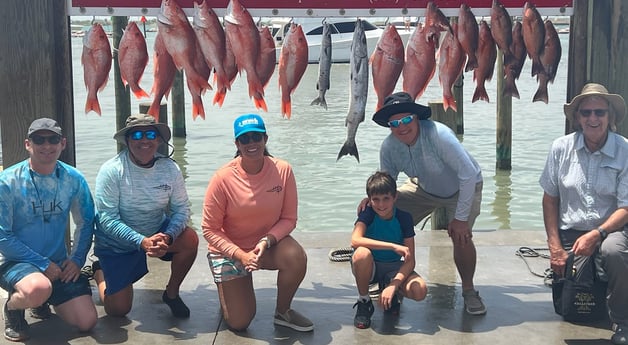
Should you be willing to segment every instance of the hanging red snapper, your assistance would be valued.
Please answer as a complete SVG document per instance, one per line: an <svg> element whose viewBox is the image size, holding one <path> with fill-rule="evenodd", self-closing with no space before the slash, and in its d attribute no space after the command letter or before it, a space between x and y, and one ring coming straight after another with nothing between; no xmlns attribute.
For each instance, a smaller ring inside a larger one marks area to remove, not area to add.
<svg viewBox="0 0 628 345"><path fill-rule="evenodd" d="M474 14L466 4L461 4L459 11L458 38L460 43L468 58L465 70L467 72L475 69L478 65L478 59L476 56L476 52L478 48L479 34L479 27Z"/></svg>
<svg viewBox="0 0 628 345"><path fill-rule="evenodd" d="M491 34L491 31L486 21L482 20L479 27L479 43L477 52L478 62L478 66L474 71L473 76L473 80L476 81L476 87L472 99L472 103L478 100L483 100L489 102L489 97L485 88L485 81L489 81L492 79L497 53L496 46Z"/></svg>
<svg viewBox="0 0 628 345"><path fill-rule="evenodd" d="M269 27L265 26L259 29L260 39L260 55L257 61L256 68L259 77L263 87L265 88L273 74L277 63L276 58L276 48L274 39L270 31Z"/></svg>
<svg viewBox="0 0 628 345"><path fill-rule="evenodd" d="M140 87L139 83L143 74L149 58L146 43L144 36L140 31L136 23L132 21L128 23L120 41L118 49L118 60L121 79L125 86L129 86L136 98L151 97Z"/></svg>
<svg viewBox="0 0 628 345"><path fill-rule="evenodd" d="M422 26L419 22L408 41L406 52L405 64L402 72L403 80L403 91L411 95L415 100L421 97L435 73L436 67L435 42L431 39L426 38L427 32L426 27Z"/></svg>
<svg viewBox="0 0 628 345"><path fill-rule="evenodd" d="M443 90L443 106L446 111L450 107L455 111L457 111L457 107L455 99L452 92L452 88L455 83L462 73L466 59L465 54L457 38L457 26L455 22L453 25L453 32L456 34L446 33L439 51L439 80Z"/></svg>
<svg viewBox="0 0 628 345"><path fill-rule="evenodd" d="M394 90L404 65L404 49L403 42L394 25L388 24L379 39L376 47L369 60L371 68L374 89L377 95L378 99L375 111L379 110L383 105L384 99L391 94Z"/></svg>
<svg viewBox="0 0 628 345"><path fill-rule="evenodd" d="M193 20L193 27L201 50L205 59L207 66L214 71L214 82L217 90L226 89L230 88L231 83L226 74L223 63L225 59L226 47L226 42L224 30L216 14L210 7L207 1L203 0L200 4L194 3L195 10ZM213 102L218 103L221 107L223 102Z"/></svg>
<svg viewBox="0 0 628 345"><path fill-rule="evenodd" d="M561 58L562 50L558 34L553 24L550 20L546 20L544 25L545 29L545 36L543 52L540 57L543 70L537 74L537 79L539 83L538 89L533 98L533 102L542 101L547 104L549 100L548 95L548 82L553 82L556 75L557 69Z"/></svg>
<svg viewBox="0 0 628 345"><path fill-rule="evenodd" d="M162 36L165 47L179 70L183 69L188 80L188 84L192 93L196 95L202 95L207 90L212 88L204 77L194 68L194 58L196 57L197 43L196 37L194 31L189 22L185 13L174 0L162 0L160 11L157 18L158 22L159 32Z"/></svg>
<svg viewBox="0 0 628 345"><path fill-rule="evenodd" d="M172 87L177 70L173 60L169 53L168 53L161 37L161 33L157 33L154 44L154 56L153 61L154 69L153 73L154 79L151 93L153 96L153 100L147 113L153 116L157 120L158 120L161 101L164 95L167 97Z"/></svg>
<svg viewBox="0 0 628 345"><path fill-rule="evenodd" d="M242 6L238 0L230 0L227 9L227 14L224 18L225 30L226 36L230 43L235 59L236 64L240 72L244 70L246 73L249 90L249 95L252 99L257 109L261 109L267 112L267 106L264 99L264 90L256 70L257 60L260 54L260 37L256 26L248 10Z"/></svg>
<svg viewBox="0 0 628 345"><path fill-rule="evenodd" d="M504 95L520 98L520 96L515 81L520 76L526 57L526 53L527 53L522 34L522 25L520 21L513 24L513 31L512 35L513 39L510 49L513 55L513 58L509 64L504 64L505 81L504 90Z"/></svg>
<svg viewBox="0 0 628 345"><path fill-rule="evenodd" d="M106 86L108 80L112 62L112 58L111 47L108 38L100 24L94 23L83 38L83 49L81 59L84 71L84 81L88 92L85 110L86 114L93 111L101 116L101 108L96 94Z"/></svg>
<svg viewBox="0 0 628 345"><path fill-rule="evenodd" d="M532 59L532 64L531 75L534 76L543 71L543 67L540 60L540 57L543 51L545 39L545 27L541 17L535 6L527 2L524 4L524 10L522 22L523 27L522 29L523 39L528 56Z"/></svg>
<svg viewBox="0 0 628 345"><path fill-rule="evenodd" d="M295 90L307 67L308 61L308 47L306 39L301 26L296 24L291 24L289 31L282 45L279 63L279 86L281 90L281 113L289 119L291 116L291 95Z"/></svg>

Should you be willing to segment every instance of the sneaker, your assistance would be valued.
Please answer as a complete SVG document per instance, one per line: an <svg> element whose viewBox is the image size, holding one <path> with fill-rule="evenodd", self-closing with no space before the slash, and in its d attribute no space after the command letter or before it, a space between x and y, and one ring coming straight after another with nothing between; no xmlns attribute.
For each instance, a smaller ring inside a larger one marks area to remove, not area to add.
<svg viewBox="0 0 628 345"><path fill-rule="evenodd" d="M481 315L486 314L487 310L481 299L477 290L466 290L468 291L463 291L462 295L464 300L464 304L466 312L472 315Z"/></svg>
<svg viewBox="0 0 628 345"><path fill-rule="evenodd" d="M615 324L613 326L614 333L615 332L611 338L611 340L612 344L617 345L624 345L628 344L628 326Z"/></svg>
<svg viewBox="0 0 628 345"><path fill-rule="evenodd" d="M170 308L173 315L178 318L189 318L190 314L190 310L181 299L179 295L175 298L171 299L167 296L167 292L165 290L162 296L163 302L167 304Z"/></svg>
<svg viewBox="0 0 628 345"><path fill-rule="evenodd" d="M354 319L354 325L356 328L363 329L369 328L371 323L371 317L374 312L374 307L372 302L370 299L366 301L357 301L353 306L354 309L357 305L357 310Z"/></svg>
<svg viewBox="0 0 628 345"><path fill-rule="evenodd" d="M84 266L81 270L81 274L88 278L88 280L94 279L93 278L96 271L101 269L101 267L99 261L94 261L91 266L89 265Z"/></svg>
<svg viewBox="0 0 628 345"><path fill-rule="evenodd" d="M313 323L303 315L291 309L290 309L283 314L276 312L274 318L274 324L291 328L297 331L305 332L310 331L314 329Z"/></svg>
<svg viewBox="0 0 628 345"><path fill-rule="evenodd" d="M38 319L44 320L49 318L52 316L52 312L51 312L49 303L47 302L46 302L40 306L34 308L30 308L29 312L31 317Z"/></svg>
<svg viewBox="0 0 628 345"><path fill-rule="evenodd" d="M5 303L3 312L5 321L5 330L4 335L7 340L16 342L25 340L29 338L29 336L27 332L28 328L28 324L24 318L25 314L24 310L7 310L7 304Z"/></svg>
<svg viewBox="0 0 628 345"><path fill-rule="evenodd" d="M400 311L400 307L401 303L398 294L395 293L395 295L393 297L390 308L384 311L387 315L388 314L396 316L399 315Z"/></svg>

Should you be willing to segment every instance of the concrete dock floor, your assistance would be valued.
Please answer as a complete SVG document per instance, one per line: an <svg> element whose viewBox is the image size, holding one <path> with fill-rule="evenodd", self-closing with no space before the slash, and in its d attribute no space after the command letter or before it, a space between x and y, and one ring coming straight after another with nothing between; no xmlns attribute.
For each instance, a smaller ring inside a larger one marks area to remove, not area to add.
<svg viewBox="0 0 628 345"><path fill-rule="evenodd" d="M236 333L226 328L222 322L216 287L207 266L205 241L201 239L201 248L194 266L182 287L181 296L191 310L190 320L174 319L161 297L169 272L168 264L156 259L149 259L150 273L135 285L134 307L125 319L106 316L93 285L93 297L99 313L99 322L92 332L83 335L67 325L56 316L44 321L28 318L31 338L24 343L33 345L98 344L299 344L311 345L326 344L491 344L567 344L571 345L608 344L612 334L608 320L586 325L578 325L565 322L553 311L550 288L544 285L543 279L531 274L523 260L514 254L520 246L546 248L544 231L475 231L474 236L478 257L475 284L488 309L485 316L471 316L464 313L460 282L452 258L452 247L446 231L417 231L416 241L417 263L416 271L427 279L429 289L427 298L420 302L404 300L398 317L385 315L377 306L372 319L372 328L364 330L353 328L354 311L352 307L358 295L348 262L331 262L328 257L330 250L349 246L349 234L333 233L297 233L293 236L305 247L308 255L308 272L291 306L309 317L316 324L313 332L302 333L272 324L275 301L275 272L263 271L254 273L257 301L257 315L246 332ZM531 270L542 273L550 264L546 258L527 258ZM1 338L0 343L11 343Z"/></svg>

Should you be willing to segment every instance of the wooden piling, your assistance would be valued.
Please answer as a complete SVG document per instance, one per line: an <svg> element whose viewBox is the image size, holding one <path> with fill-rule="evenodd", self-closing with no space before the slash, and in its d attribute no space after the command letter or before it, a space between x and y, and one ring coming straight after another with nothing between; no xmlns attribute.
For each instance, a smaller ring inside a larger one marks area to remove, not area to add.
<svg viewBox="0 0 628 345"><path fill-rule="evenodd" d="M503 54L500 50L497 55L497 65L495 70L497 83L497 97L496 104L497 104L496 115L496 169L505 170L511 170L512 138L512 96L504 96L505 79L500 71L503 71Z"/></svg>
<svg viewBox="0 0 628 345"><path fill-rule="evenodd" d="M117 131L125 127L126 119L131 115L130 94L130 89L123 84L121 78L118 60L118 48L124 30L128 23L128 17L114 16L112 19L112 27L113 31L112 35L113 43L113 57L114 79L115 102L116 106L116 117ZM117 143L117 151L119 152L125 148L124 144Z"/></svg>
<svg viewBox="0 0 628 345"><path fill-rule="evenodd" d="M175 76L171 93L172 111L172 131L174 137L186 137L185 110L184 83L183 71L178 71Z"/></svg>

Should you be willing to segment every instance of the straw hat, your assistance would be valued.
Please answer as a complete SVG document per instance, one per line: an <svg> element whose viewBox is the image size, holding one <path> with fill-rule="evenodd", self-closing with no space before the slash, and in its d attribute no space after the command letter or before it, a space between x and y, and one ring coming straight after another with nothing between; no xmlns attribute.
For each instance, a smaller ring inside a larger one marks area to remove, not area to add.
<svg viewBox="0 0 628 345"><path fill-rule="evenodd" d="M145 127L152 127L156 128L164 142L168 142L171 137L171 132L169 128L166 124L156 122L154 117L150 115L146 114L135 114L131 115L127 118L125 127L120 130L114 134L113 138L122 144L126 144L126 134L131 130L136 128Z"/></svg>
<svg viewBox="0 0 628 345"><path fill-rule="evenodd" d="M601 97L607 100L610 106L613 108L615 116L615 125L619 124L624 119L626 112L626 103L621 95L609 93L607 89L602 85L595 83L589 83L583 86L581 93L573 98L572 102L564 105L564 113L568 120L573 123L575 118L575 112L578 110L580 102L587 97L594 96Z"/></svg>
<svg viewBox="0 0 628 345"><path fill-rule="evenodd" d="M385 98L383 106L373 115L372 120L381 126L389 128L388 121L393 115L401 113L408 113L415 114L419 120L425 120L431 116L431 108L415 103L414 98L406 92L396 92Z"/></svg>

